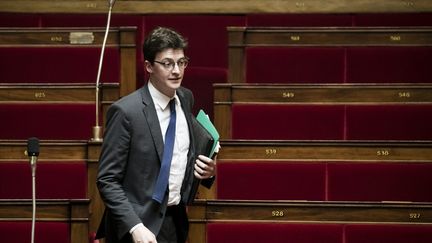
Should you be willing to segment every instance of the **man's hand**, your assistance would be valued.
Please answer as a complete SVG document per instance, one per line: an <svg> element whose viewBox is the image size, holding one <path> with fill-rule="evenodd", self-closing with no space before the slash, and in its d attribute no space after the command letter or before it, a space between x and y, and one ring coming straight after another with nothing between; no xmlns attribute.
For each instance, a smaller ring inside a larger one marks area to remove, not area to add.
<svg viewBox="0 0 432 243"><path fill-rule="evenodd" d="M157 243L155 235L147 228L142 224L140 224L137 228L132 231L132 238L134 243Z"/></svg>
<svg viewBox="0 0 432 243"><path fill-rule="evenodd" d="M214 160L202 155L199 155L194 166L195 169L194 172L195 177L199 179L207 179L212 177L215 175L216 161L216 157Z"/></svg>

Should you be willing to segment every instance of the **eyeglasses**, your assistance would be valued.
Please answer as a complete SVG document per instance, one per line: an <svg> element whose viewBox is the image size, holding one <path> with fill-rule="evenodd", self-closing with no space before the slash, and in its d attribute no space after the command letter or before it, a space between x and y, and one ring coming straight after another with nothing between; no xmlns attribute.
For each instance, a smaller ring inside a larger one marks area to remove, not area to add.
<svg viewBox="0 0 432 243"><path fill-rule="evenodd" d="M172 59L166 59L162 61L157 61L155 60L154 62L162 65L167 71L172 71L174 68L176 63L180 70L181 69L185 69L187 66L189 62L189 59L187 58L181 58L176 62Z"/></svg>

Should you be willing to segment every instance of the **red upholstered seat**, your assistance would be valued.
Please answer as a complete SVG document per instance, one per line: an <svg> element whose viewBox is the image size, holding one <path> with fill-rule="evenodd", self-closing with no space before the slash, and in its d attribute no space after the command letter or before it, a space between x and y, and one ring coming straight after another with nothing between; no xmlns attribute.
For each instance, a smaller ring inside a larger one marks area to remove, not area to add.
<svg viewBox="0 0 432 243"><path fill-rule="evenodd" d="M267 48L251 47L246 49L246 82L251 83L342 83L344 80L344 48L323 48L317 47L303 48L295 47L291 48L283 47L269 47Z"/></svg>
<svg viewBox="0 0 432 243"><path fill-rule="evenodd" d="M432 225L403 225L389 224L387 225L347 225L345 229L345 243L408 243L428 243L432 242Z"/></svg>
<svg viewBox="0 0 432 243"><path fill-rule="evenodd" d="M393 26L397 27L404 26L432 26L432 15L428 13L422 13L419 12L415 13L386 13L364 14L359 14L353 15L353 22L354 26Z"/></svg>
<svg viewBox="0 0 432 243"><path fill-rule="evenodd" d="M431 127L432 121L432 105L410 105L378 105L348 106L347 108L346 115L347 139L352 140L432 140L432 131Z"/></svg>
<svg viewBox="0 0 432 243"><path fill-rule="evenodd" d="M227 68L228 64L227 56L228 54L228 39L227 26L245 26L245 19L243 16L227 15L166 15L160 14L158 15L151 15L145 16L145 27L146 33L158 26L162 26L174 28L187 38L189 43L189 47L185 54L191 58L190 67L202 67L223 68Z"/></svg>
<svg viewBox="0 0 432 243"><path fill-rule="evenodd" d="M6 13L4 12L0 14L0 27L38 27L39 25L39 15L37 14L32 14L18 13L20 14L14 13Z"/></svg>
<svg viewBox="0 0 432 243"><path fill-rule="evenodd" d="M36 170L36 195L37 199L80 199L87 198L87 168L85 162L59 162L55 163L51 162L38 162ZM32 181L31 168L28 163L20 162L9 162L7 163L0 163L0 199L32 199Z"/></svg>
<svg viewBox="0 0 432 243"><path fill-rule="evenodd" d="M352 16L347 14L247 14L247 27L260 27L264 26L273 27L306 27L337 26L352 26Z"/></svg>
<svg viewBox="0 0 432 243"><path fill-rule="evenodd" d="M332 163L328 165L328 200L333 201L403 201L432 202L432 195L430 192L430 185L432 185L432 165L427 163L410 163Z"/></svg>
<svg viewBox="0 0 432 243"><path fill-rule="evenodd" d="M233 139L265 139L288 140L309 140L313 139L320 140L342 140L344 136L344 106L332 105L327 106L323 105L284 105L250 104L248 105L236 104L232 106L232 135Z"/></svg>
<svg viewBox="0 0 432 243"><path fill-rule="evenodd" d="M431 83L432 71L428 64L432 57L432 48L428 47L357 47L337 48L303 47L249 47L245 49L246 62L246 82L251 83L372 83Z"/></svg>
<svg viewBox="0 0 432 243"><path fill-rule="evenodd" d="M207 243L260 243L264 242L273 243L288 243L292 242L297 243L342 243L342 226L333 224L300 224L278 223L209 223L207 226Z"/></svg>
<svg viewBox="0 0 432 243"><path fill-rule="evenodd" d="M218 68L196 67L188 67L185 72L185 76L182 85L192 90L195 96L194 115L198 113L199 109L203 109L210 117L213 121L213 83L227 83L227 70L224 68Z"/></svg>
<svg viewBox="0 0 432 243"><path fill-rule="evenodd" d="M95 47L91 48L87 47L78 48L60 47L42 47L34 48L15 47L11 48L0 48L0 71L1 75L0 80L1 83L95 83L99 63L100 47ZM102 83L118 83L120 80L120 69L119 50L116 48L107 48L105 51L104 66L100 79Z"/></svg>
<svg viewBox="0 0 432 243"><path fill-rule="evenodd" d="M38 220L35 224L35 243L70 243L70 225L66 222L38 222ZM8 243L16 243L31 242L31 222L2 221L0 221L0 236L1 242Z"/></svg>
<svg viewBox="0 0 432 243"><path fill-rule="evenodd" d="M325 201L325 164L312 163L280 162L240 162L219 162L217 169L217 199L224 199L253 200L310 200Z"/></svg>
<svg viewBox="0 0 432 243"><path fill-rule="evenodd" d="M40 139L47 139L70 140L74 139L83 140L88 140L91 136L92 127L95 125L95 104L81 104L0 104L0 113L2 117L0 121L0 139L26 139L34 136Z"/></svg>
<svg viewBox="0 0 432 243"><path fill-rule="evenodd" d="M432 48L428 47L358 47L356 48L348 48L347 53L346 82L349 83L431 83L432 70L429 65L432 58Z"/></svg>

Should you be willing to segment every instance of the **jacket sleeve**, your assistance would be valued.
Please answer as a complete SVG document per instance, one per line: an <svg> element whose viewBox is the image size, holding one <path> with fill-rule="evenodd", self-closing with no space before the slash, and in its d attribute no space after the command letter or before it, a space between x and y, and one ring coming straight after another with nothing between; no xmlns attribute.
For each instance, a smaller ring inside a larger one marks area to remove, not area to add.
<svg viewBox="0 0 432 243"><path fill-rule="evenodd" d="M107 113L107 119L104 140L99 161L99 166L97 178L97 186L101 196L110 214L111 223L115 224L117 229L117 237L122 238L134 226L141 222L128 199L122 186L122 182L124 177L128 159L129 145L131 137L130 130L130 122L125 112L115 104L110 107Z"/></svg>

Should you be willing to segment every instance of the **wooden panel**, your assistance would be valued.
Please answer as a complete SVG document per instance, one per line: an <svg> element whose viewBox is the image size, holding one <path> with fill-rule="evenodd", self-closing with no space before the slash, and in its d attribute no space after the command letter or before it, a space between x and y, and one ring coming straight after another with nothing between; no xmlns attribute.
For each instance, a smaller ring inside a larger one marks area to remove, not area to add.
<svg viewBox="0 0 432 243"><path fill-rule="evenodd" d="M322 85L301 85L273 84L269 85L249 84L214 84L215 94L215 106L236 103L250 103L254 104L267 103L271 103L294 104L298 103L319 104L399 104L411 103L415 104L428 103L432 102L432 85L334 85L330 84Z"/></svg>
<svg viewBox="0 0 432 243"><path fill-rule="evenodd" d="M387 0L383 0L378 2L370 0L346 1L341 0L326 2L318 0L305 0L301 1L287 0L283 1L275 0L268 1L252 0L221 0L217 1L203 0L174 0L164 1L148 0L144 1L132 0L126 0L122 1L117 1L114 6L114 11L118 13L128 13L141 14L148 13L152 14L165 13L190 13L221 14L226 13L230 14L239 13L336 13L393 12L423 12L432 10L432 5L430 1L426 0L409 1ZM60 4L56 1L37 1L37 4L32 4L33 0L2 0L0 3L0 9L6 12L56 13L105 13L108 9L108 5L106 1L97 0L91 1L86 1L72 0L64 1Z"/></svg>
<svg viewBox="0 0 432 243"><path fill-rule="evenodd" d="M259 46L432 46L432 30L428 28L346 28L342 27L332 28L307 28L303 29L271 27L264 28L252 27L228 27L228 31L238 31L243 32L244 38L242 45L246 47ZM235 42L229 44L236 46Z"/></svg>
<svg viewBox="0 0 432 243"><path fill-rule="evenodd" d="M87 141L40 141L40 154L38 158L39 160L52 161L80 161L78 160L85 161L87 158ZM27 149L27 145L26 141L14 141L2 140L0 143L0 162L14 161L21 160L28 160L28 157L23 153Z"/></svg>
<svg viewBox="0 0 432 243"><path fill-rule="evenodd" d="M328 161L375 162L432 162L432 143L424 142L328 142L312 142L264 141L232 141L226 140L221 143L222 148L218 156L218 162L222 163L226 160L234 161L238 160L245 161L267 161L277 161L281 160L286 161Z"/></svg>
<svg viewBox="0 0 432 243"><path fill-rule="evenodd" d="M255 222L318 222L329 223L333 222L356 223L404 223L408 224L415 223L432 223L432 206L428 204L400 203L395 202L383 203L364 203L360 202L354 203L312 202L272 201L235 201L210 200L206 201L199 201L193 206L189 208L190 212L195 211L195 205L197 205L199 210L205 206L205 222L228 221ZM191 213L189 213L191 221L196 220L204 220Z"/></svg>
<svg viewBox="0 0 432 243"><path fill-rule="evenodd" d="M99 226L105 207L104 203L101 198L98 190L96 186L98 167L99 158L102 142L94 142L90 141L88 144L88 148L87 152L88 158L87 162L88 170L87 174L88 176L88 194L90 201L90 223L89 227L91 232L96 232Z"/></svg>
<svg viewBox="0 0 432 243"><path fill-rule="evenodd" d="M39 85L31 84L18 84L16 85L0 84L0 103L38 102L43 103L75 103L79 102L86 103L95 103L95 85L69 85L55 84L51 85L43 84ZM119 98L119 84L102 84L101 90L101 101L105 104L112 103Z"/></svg>
<svg viewBox="0 0 432 243"><path fill-rule="evenodd" d="M103 41L105 28L93 28L87 27L89 28L0 28L0 47L10 47L17 46L21 47L40 46L48 45L53 46L67 46L71 47L88 46L100 46ZM116 46L120 43L119 36L119 28L111 28L107 41L107 46ZM128 29L127 31L134 31L133 27ZM129 45L134 43L125 43Z"/></svg>

